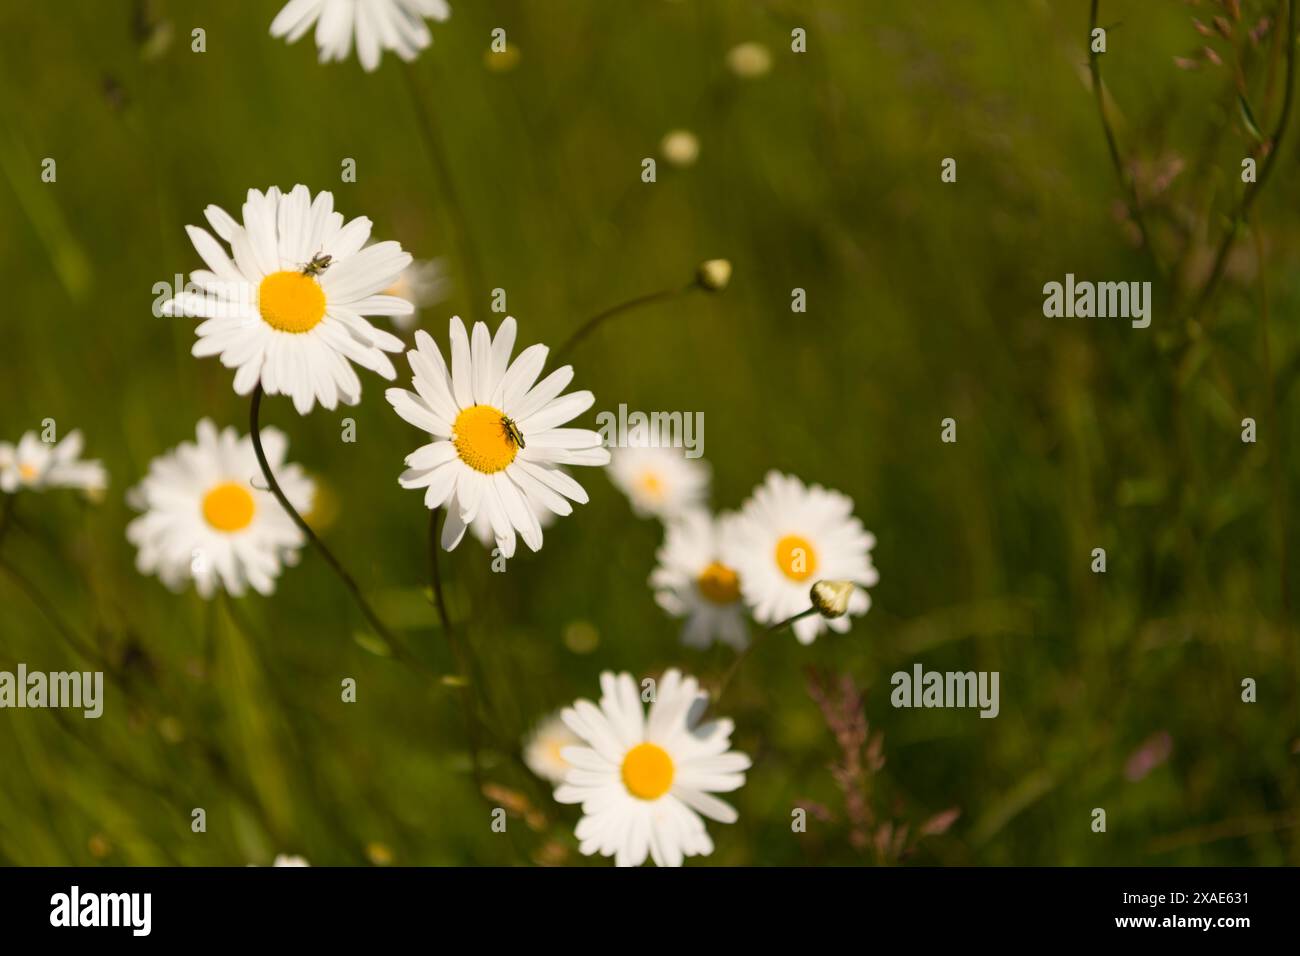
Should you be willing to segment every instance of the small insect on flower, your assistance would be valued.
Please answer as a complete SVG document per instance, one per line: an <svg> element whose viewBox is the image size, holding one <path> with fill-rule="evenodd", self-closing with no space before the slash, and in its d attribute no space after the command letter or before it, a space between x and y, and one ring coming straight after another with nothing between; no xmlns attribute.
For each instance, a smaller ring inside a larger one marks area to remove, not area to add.
<svg viewBox="0 0 1300 956"><path fill-rule="evenodd" d="M516 320L507 316L492 336L484 322L474 324L472 340L459 316L449 320L450 362L446 361L430 335L421 329L414 334L416 348L408 352L416 392L392 388L385 393L398 415L433 438L404 459L408 468L397 479L402 488L424 488L424 505L429 509L447 506L441 541L444 550L453 550L478 517L486 515L502 557L513 558L519 535L534 553L543 546L542 523L534 506L539 503L555 515L570 515L573 509L569 501L587 502L587 492L560 466L609 464L610 456L599 433L588 429L559 427L589 409L595 399L589 390L560 394L573 378L572 366L562 366L537 383L548 353L546 345L532 345L511 361L517 330ZM524 451L524 432L532 442Z"/></svg>
<svg viewBox="0 0 1300 956"><path fill-rule="evenodd" d="M509 440L513 442L521 450L526 448L525 440L515 421L508 417L503 415L501 418L501 425Z"/></svg>
<svg viewBox="0 0 1300 956"><path fill-rule="evenodd" d="M305 276L318 276L322 274L330 267L332 260L332 255L318 252L312 258L301 270L301 274Z"/></svg>
<svg viewBox="0 0 1300 956"><path fill-rule="evenodd" d="M217 357L234 372L233 391L247 397L260 384L267 396L291 396L296 412L306 416L319 404L328 410L361 402L361 382L353 365L392 380L397 375L386 353L399 352L405 347L398 336L373 326L365 317L411 315L415 306L399 297L383 294L413 261L396 241L369 242L372 224L366 216L348 220L334 209L334 197L328 190L313 194L301 183L286 193L275 187L249 190L242 208L242 222L213 204L204 211L213 233L191 225L186 229L205 268L190 273L196 289L159 304L161 315L201 318L191 352L196 357ZM328 4L333 14L349 8Z"/></svg>

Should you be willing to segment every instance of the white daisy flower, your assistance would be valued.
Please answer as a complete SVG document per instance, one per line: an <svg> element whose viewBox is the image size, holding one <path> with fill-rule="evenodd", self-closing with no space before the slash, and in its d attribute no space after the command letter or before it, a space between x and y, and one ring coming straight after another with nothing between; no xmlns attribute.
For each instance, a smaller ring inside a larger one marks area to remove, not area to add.
<svg viewBox="0 0 1300 956"><path fill-rule="evenodd" d="M602 673L600 705L582 699L562 712L562 719L587 745L566 748L561 755L573 765L554 794L557 802L581 804L584 813L575 830L583 855L614 856L617 866L639 866L649 855L658 866L681 866L684 857L711 854L714 848L701 815L722 823L734 823L738 817L734 808L711 794L741 788L751 761L747 755L729 750L733 722L723 718L700 723L709 699L695 680L672 668L658 682L656 698L645 715L637 687L630 674Z"/></svg>
<svg viewBox="0 0 1300 956"><path fill-rule="evenodd" d="M424 17L442 22L450 17L451 10L446 0L290 0L275 17L270 28L272 37L285 37L290 44L296 42L315 24L315 37L321 63L347 59L355 35L358 58L366 71L377 70L383 50L394 52L405 61L410 61L433 42Z"/></svg>
<svg viewBox="0 0 1300 956"><path fill-rule="evenodd" d="M469 533L490 551L496 547L495 533L487 510L481 509L469 525ZM526 503L536 517L540 526L543 530L553 524L557 515L541 501L529 492L522 491Z"/></svg>
<svg viewBox="0 0 1300 956"><path fill-rule="evenodd" d="M613 482L628 498L635 513L641 517L656 517L667 520L704 505L709 494L710 468L702 459L688 459L683 448L649 446L644 437L629 436L628 445L613 448L608 474Z"/></svg>
<svg viewBox="0 0 1300 956"><path fill-rule="evenodd" d="M516 333L515 319L506 317L493 338L484 322L474 324L472 343L459 316L450 319L450 371L433 339L421 329L415 333L416 348L407 352L416 391L388 388L386 396L401 418L431 434L435 440L410 454L398 483L407 488L425 488L424 504L430 509L447 506L441 546L452 551L476 516L485 511L503 557L514 556L517 533L534 552L542 546L541 524L529 503L530 497L557 515L571 514L569 500L586 503L588 494L559 465L605 465L610 458L596 431L559 427L588 409L595 399L589 390L560 395L573 377L573 367L565 365L537 383L549 349L540 343L525 349L511 362Z"/></svg>
<svg viewBox="0 0 1300 956"><path fill-rule="evenodd" d="M563 748L580 745L583 741L572 732L556 712L544 719L529 736L524 744L523 757L529 769L540 777L554 784L560 783L571 765L562 755Z"/></svg>
<svg viewBox="0 0 1300 956"><path fill-rule="evenodd" d="M102 492L107 486L107 473L100 461L79 459L84 445L83 437L79 430L72 430L60 441L53 443L42 442L34 431L25 432L16 445L0 441L0 492L11 493L24 489L40 491L50 488L75 488L90 493Z"/></svg>
<svg viewBox="0 0 1300 956"><path fill-rule="evenodd" d="M797 478L772 471L746 502L737 518L726 529L722 551L725 562L739 573L743 596L758 623L772 625L807 610L811 606L810 589L820 579L842 579L864 586L853 589L846 615L828 620L820 615L811 615L792 624L797 640L808 645L828 626L841 634L851 629L850 616L863 616L870 608L870 597L863 587L873 586L879 578L869 555L876 541L853 514L853 501L843 494L815 485L807 487Z"/></svg>
<svg viewBox="0 0 1300 956"><path fill-rule="evenodd" d="M392 315L392 322L400 331L410 331L418 322L418 310L440 303L446 298L450 287L450 280L447 274L445 264L441 259L415 260L401 273L396 282L384 292L388 295L411 302L416 307L410 314Z"/></svg>
<svg viewBox="0 0 1300 956"><path fill-rule="evenodd" d="M250 189L242 210L242 225L217 206L208 206L204 214L218 236L232 247L233 261L215 238L201 227L187 226L187 232L208 269L191 273L191 280L201 291L184 293L162 304L163 315L203 316L191 354L200 357L218 355L224 366L237 369L233 386L237 394L248 395L260 381L267 395L288 394L301 415L310 412L317 400L327 409L360 402L361 383L349 361L393 380L397 374L385 352L400 352L404 346L397 336L372 326L363 316L410 314L414 307L405 300L379 293L390 287L413 260L395 240L366 245L372 225L366 216L347 221L333 209L333 194L323 190L313 200L307 187L298 184L286 195L274 186L265 193Z"/></svg>
<svg viewBox="0 0 1300 956"><path fill-rule="evenodd" d="M738 650L744 650L749 641L738 574L721 560L722 530L735 516L722 514L715 519L704 510L693 510L668 525L664 542L657 552L658 565L649 577L657 603L672 616L685 619L681 641L690 648L705 649L717 639Z"/></svg>
<svg viewBox="0 0 1300 956"><path fill-rule="evenodd" d="M204 599L211 598L219 585L233 595L241 595L249 584L261 594L272 594L282 564L295 564L304 537L264 484L250 437L240 438L233 427L220 431L207 418L197 424L197 444L186 442L152 461L146 478L128 494L128 503L143 513L127 526L127 539L139 549L135 566L142 574L156 574L170 589L179 590L191 579ZM261 431L262 443L269 464L288 500L300 513L310 508L314 487L297 464L284 464L287 440L278 429L266 428Z"/></svg>

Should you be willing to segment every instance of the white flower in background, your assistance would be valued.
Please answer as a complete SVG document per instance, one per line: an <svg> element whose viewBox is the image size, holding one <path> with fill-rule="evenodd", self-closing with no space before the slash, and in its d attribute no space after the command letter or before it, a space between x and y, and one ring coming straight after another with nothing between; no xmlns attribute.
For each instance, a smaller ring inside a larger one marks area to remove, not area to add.
<svg viewBox="0 0 1300 956"><path fill-rule="evenodd" d="M191 579L204 599L211 598L219 586L233 595L240 596L248 585L262 594L272 594L282 564L295 564L303 535L269 490L261 490L263 480L250 437L240 438L233 427L220 431L206 418L197 424L197 443L185 442L151 462L146 478L128 493L128 503L143 513L127 526L127 539L138 548L136 567L143 574L156 574L170 589L179 590ZM313 500L313 485L297 464L284 464L287 440L276 428L262 429L262 443L269 464L288 500L300 513L308 510Z"/></svg>
<svg viewBox="0 0 1300 956"><path fill-rule="evenodd" d="M271 35L295 43L315 24L315 38L321 63L347 59L355 35L358 58L366 72L378 68L383 50L394 52L403 60L410 61L433 42L424 18L445 22L450 16L451 10L446 0L290 0L275 17L270 28Z"/></svg>
<svg viewBox="0 0 1300 956"><path fill-rule="evenodd" d="M412 304L380 292L390 287L413 260L395 240L366 245L372 225L366 216L347 221L333 209L333 195L325 190L312 199L307 187L298 184L286 195L274 186L265 193L250 189L242 210L242 225L217 206L208 206L204 213L217 235L232 247L233 261L213 235L199 227L187 226L187 232L208 269L192 272L191 279L202 291L184 293L162 304L163 315L203 316L191 354L200 357L218 355L224 366L237 369L233 385L237 394L248 395L260 381L266 393L290 395L298 412L306 415L318 400L327 409L360 402L361 384L349 361L393 380L397 374L385 352L400 352L404 345L394 334L374 328L363 316L411 314Z"/></svg>
<svg viewBox="0 0 1300 956"><path fill-rule="evenodd" d="M867 613L871 600L863 587L873 586L879 578L869 555L876 541L853 514L853 501L843 494L814 485L808 488L797 478L772 471L746 502L736 520L727 526L722 552L724 561L739 573L742 593L759 624L776 624L810 608L810 590L817 580L847 580L862 586L853 589L845 616L829 619L817 614L802 619L792 625L798 641L808 645L827 627L841 633L849 631L852 617Z"/></svg>
<svg viewBox="0 0 1300 956"><path fill-rule="evenodd" d="M582 740L571 731L557 712L544 719L529 736L525 742L523 753L524 761L532 772L554 784L561 782L571 765L562 755L564 748L583 744Z"/></svg>
<svg viewBox="0 0 1300 956"><path fill-rule="evenodd" d="M705 504L709 492L710 468L702 459L688 459L684 448L649 446L644 437L629 436L629 445L611 448L612 459L608 470L611 480L628 498L635 513L641 517L657 517L666 521Z"/></svg>
<svg viewBox="0 0 1300 956"><path fill-rule="evenodd" d="M600 707L584 699L561 712L564 721L587 745L566 748L561 755L573 765L554 794L557 802L581 804L584 813L575 830L583 855L614 856L618 866L637 866L650 856L658 866L681 866L684 857L711 854L714 848L701 815L722 823L734 823L738 817L734 808L711 794L736 790L743 785L750 757L729 749L733 723L726 718L699 723L709 700L695 679L672 669L663 674L647 716L631 674L602 673Z"/></svg>
<svg viewBox="0 0 1300 956"><path fill-rule="evenodd" d="M400 331L407 331L415 327L418 321L418 310L429 307L445 300L449 291L450 283L443 259L415 260L403 271L394 284L385 291L388 295L411 302L417 310L410 313L392 316L393 323Z"/></svg>
<svg viewBox="0 0 1300 956"><path fill-rule="evenodd" d="M766 74L771 68L772 58L768 49L758 42L747 41L733 47L727 52L726 63L733 73L742 78L755 78Z"/></svg>
<svg viewBox="0 0 1300 956"><path fill-rule="evenodd" d="M700 150L700 144L697 136L691 131L684 129L677 129L671 131L664 136L660 144L660 150L665 159L672 165L683 168L692 166L697 161Z"/></svg>
<svg viewBox="0 0 1300 956"><path fill-rule="evenodd" d="M721 561L722 528L735 517L722 514L715 519L704 510L694 510L667 525L664 543L657 552L658 565L649 577L657 603L672 616L685 619L681 641L690 648L705 649L717 640L741 651L748 645L746 614L737 573Z"/></svg>
<svg viewBox="0 0 1300 956"><path fill-rule="evenodd" d="M57 443L47 443L40 440L34 431L23 433L16 446L7 442L0 442L0 492L11 493L24 489L40 491L51 488L74 488L90 493L102 492L107 486L107 472L98 460L83 461L80 457L84 444L83 437L79 430L73 430Z"/></svg>
<svg viewBox="0 0 1300 956"><path fill-rule="evenodd" d="M281 854L276 856L272 865L274 867L309 867L310 865L304 857L296 855Z"/></svg>
<svg viewBox="0 0 1300 956"><path fill-rule="evenodd" d="M440 542L451 551L480 513L486 513L498 548L506 558L514 556L518 534L534 552L542 546L542 528L529 498L560 516L573 512L569 500L585 503L589 496L559 465L607 465L610 456L596 431L559 427L590 408L594 400L590 390L560 395L573 378L573 367L565 365L537 383L549 350L540 343L526 348L511 362L516 333L515 319L506 317L493 338L484 322L474 324L472 343L459 316L450 319L450 371L433 339L421 329L415 333L416 348L407 352L416 392L390 387L385 395L401 417L436 439L408 456L399 483L405 488L425 488L424 504L431 509L446 505L447 514Z"/></svg>

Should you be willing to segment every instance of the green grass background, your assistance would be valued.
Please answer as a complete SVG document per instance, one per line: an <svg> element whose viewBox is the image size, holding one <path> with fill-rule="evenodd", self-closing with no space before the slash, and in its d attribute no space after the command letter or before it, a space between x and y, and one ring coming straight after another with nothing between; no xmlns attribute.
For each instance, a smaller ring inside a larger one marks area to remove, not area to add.
<svg viewBox="0 0 1300 956"><path fill-rule="evenodd" d="M1102 60L1122 150L1144 162L1187 158L1158 215L1157 245L1185 252L1176 279L1162 279L1113 212L1122 195L1087 80L1087 3L579 0L456 1L412 73L431 106L488 286L505 288L522 343L559 343L590 314L626 298L684 282L703 258L734 262L731 288L628 315L606 326L573 354L577 387L595 390L595 409L702 410L716 507L737 507L771 467L845 491L878 539L873 610L845 636L765 639L726 694L737 747L755 758L734 826L711 825L718 864L859 864L828 767L837 749L804 685L807 664L854 677L889 758L875 782L881 805L912 823L951 805L963 813L948 835L923 842L912 861L951 864L1279 864L1298 860L1294 534L1297 258L1294 130L1212 307L1194 318L1184 302L1224 226L1249 141L1227 69L1178 70L1172 59L1206 44L1190 23L1220 4L1103 3L1111 47ZM246 431L248 408L217 361L191 358L192 322L152 317L153 284L200 265L183 229L211 202L236 212L246 189L306 183L421 257L456 259L450 220L395 56L369 75L354 62L319 66L310 36L291 48L267 35L279 2L147 4L148 40L133 26L136 4L78 1L0 11L0 329L0 438L13 440L48 417L81 430L113 479L102 505L65 493L24 496L2 554L113 662L102 720L42 710L0 712L0 863L244 864L295 851L318 865L577 862L573 808L558 808L498 750L486 754L490 781L523 793L541 815L497 835L471 781L458 691L365 650L362 618L314 552L284 574L274 597L239 600L237 615L135 573L124 493L204 415ZM497 575L471 539L444 561L454 616L467 628L510 740L550 709L596 693L599 671L723 673L731 652L689 652L645 585L662 529L636 517L603 473L581 472L592 499ZM364 373L360 407L299 417L284 398L267 400L262 419L289 432L291 456L328 484L339 510L325 536L384 614L439 674L455 666L427 599L426 510L395 478L420 436L390 411L379 377ZM919 661L929 669L1000 671L1002 715L891 709L888 676ZM1065 276L1155 282L1154 324L1043 318L1041 286ZM9 576L0 576L0 668L88 668ZM699 163L640 182L640 163L677 126L699 135ZM1279 70L1266 45L1243 71L1262 127L1276 122ZM489 317L487 291L457 285L451 300L422 314L422 324L445 346L448 315ZM770 75L742 81L725 69L726 50L749 39L773 51ZM1172 757L1140 782L1122 774L1133 749L1161 730L1173 738ZM483 56L496 26L522 54L513 71L489 71ZM811 799L836 815L792 834L791 808ZM958 158L958 183L940 183L940 159ZM1089 573L1092 548L1108 549L1108 573ZM1239 441L1244 416L1259 421L1258 444ZM793 27L808 30L808 53L788 51ZM358 703L340 703L342 678L358 680ZM1259 703L1240 701L1242 678L1258 680ZM807 289L808 313L791 314L792 288ZM58 183L40 182L42 158L57 159ZM958 419L958 443L938 440L946 416ZM191 808L206 808L207 833L190 832ZM1092 808L1107 809L1108 832L1091 832ZM356 418L357 443L341 442L342 417ZM192 28L206 29L206 53L190 52ZM349 156L359 178L339 182Z"/></svg>

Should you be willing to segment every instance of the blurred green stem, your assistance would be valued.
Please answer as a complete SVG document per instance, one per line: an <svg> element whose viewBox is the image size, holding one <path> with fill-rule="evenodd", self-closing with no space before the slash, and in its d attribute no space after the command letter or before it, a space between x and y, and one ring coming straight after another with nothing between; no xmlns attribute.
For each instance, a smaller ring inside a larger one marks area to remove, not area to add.
<svg viewBox="0 0 1300 956"><path fill-rule="evenodd" d="M1136 177L1132 171L1126 168L1119 151L1117 140L1106 110L1104 89L1101 77L1099 54L1092 48L1091 37L1098 24L1099 0L1091 0L1089 32L1090 55L1089 64L1093 88L1097 101L1097 107L1111 160L1121 184L1128 192L1134 220L1139 230L1143 244L1161 276L1165 276L1165 269L1153 245L1137 191Z"/></svg>
<svg viewBox="0 0 1300 956"><path fill-rule="evenodd" d="M1295 47L1295 0L1287 0L1287 24L1284 33L1286 48L1285 84L1281 111L1276 128L1268 141L1268 151L1259 167L1255 183L1247 184L1230 219L1228 227L1217 250L1211 272L1202 289L1191 312L1191 317L1197 317L1207 305L1223 276L1229 254L1242 227L1246 221L1255 198L1263 188L1275 164L1279 151L1279 146L1289 121L1294 95Z"/></svg>
<svg viewBox="0 0 1300 956"><path fill-rule="evenodd" d="M454 184L450 166L435 121L412 64L404 63L401 71L417 117L417 126L427 150L454 235L453 239L461 269L461 276L471 316L477 318L481 316L482 300L486 293L486 286L478 254L472 238L468 220Z"/></svg>
<svg viewBox="0 0 1300 956"><path fill-rule="evenodd" d="M636 297L611 307L593 316L576 329L564 343L554 351L553 360L559 363L579 344L607 320L624 313L646 306L669 301L701 288L698 278L693 280L684 286L662 290Z"/></svg>
<svg viewBox="0 0 1300 956"><path fill-rule="evenodd" d="M250 408L250 433L256 457L270 491L307 539L341 580L372 628L385 643L390 653L396 658L406 663L415 663L403 646L383 623L363 596L356 582L288 500L279 485L266 458L260 435L260 406L263 395L263 389L260 381L253 391Z"/></svg>
<svg viewBox="0 0 1300 956"><path fill-rule="evenodd" d="M106 659L92 643L77 633L61 616L56 608L56 603L49 598L28 578L5 559L0 558L0 568L46 619L65 641L72 648L86 658L99 664L106 670L111 670Z"/></svg>
<svg viewBox="0 0 1300 956"><path fill-rule="evenodd" d="M476 686L482 690L476 669L472 666L470 650L462 642L452 626L444 595L439 561L441 524L445 516L444 507L431 509L429 531L430 580L433 598L445 636L456 660L460 678L460 689L469 746L473 779L477 792L486 799L480 753L480 726L475 701Z"/></svg>
<svg viewBox="0 0 1300 956"><path fill-rule="evenodd" d="M811 607L773 625L760 632L736 658L720 680L713 698L715 702L721 699L723 694L742 665L757 647L759 640L764 634L777 633L788 627L792 626L797 621L817 613L816 607Z"/></svg>
<svg viewBox="0 0 1300 956"><path fill-rule="evenodd" d="M81 637L58 613L55 602L51 600L25 575L0 556L0 568L70 646L85 657L102 665L107 665L107 661L92 642ZM0 544L2 544L9 530L15 524L16 494L4 494L4 503L0 510Z"/></svg>

